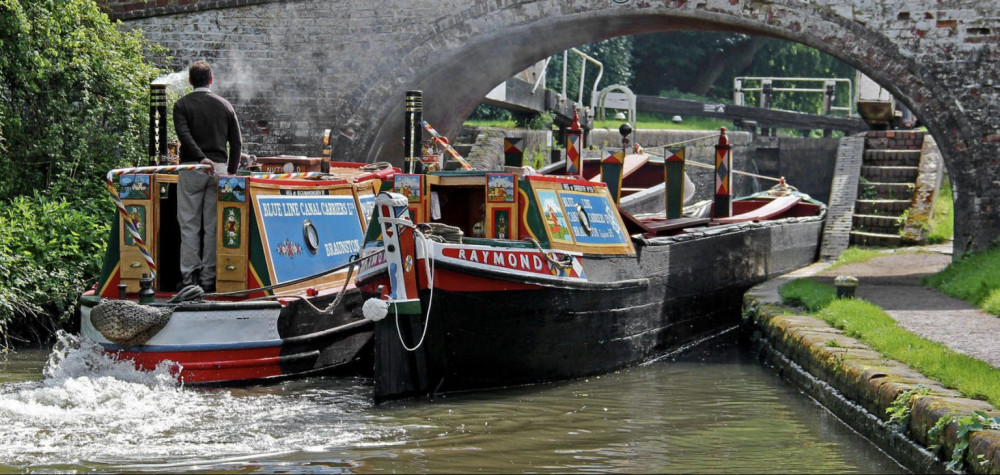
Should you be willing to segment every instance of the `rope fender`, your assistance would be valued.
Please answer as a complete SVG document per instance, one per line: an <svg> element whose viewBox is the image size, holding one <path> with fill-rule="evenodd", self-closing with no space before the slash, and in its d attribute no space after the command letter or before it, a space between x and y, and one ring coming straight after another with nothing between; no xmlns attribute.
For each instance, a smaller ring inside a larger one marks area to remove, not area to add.
<svg viewBox="0 0 1000 475"><path fill-rule="evenodd" d="M173 307L154 307L143 305L127 300L104 299L91 310L90 319L95 329L111 342L124 347L129 347L141 345L158 332L169 322L174 309Z"/></svg>

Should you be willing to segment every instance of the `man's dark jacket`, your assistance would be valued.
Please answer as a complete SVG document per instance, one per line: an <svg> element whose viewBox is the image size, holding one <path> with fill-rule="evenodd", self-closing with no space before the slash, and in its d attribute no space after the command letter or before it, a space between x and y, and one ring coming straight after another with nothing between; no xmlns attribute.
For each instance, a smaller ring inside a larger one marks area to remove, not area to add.
<svg viewBox="0 0 1000 475"><path fill-rule="evenodd" d="M196 90L184 96L175 103L173 109L174 124L180 143L179 157L181 163L199 162L202 158L206 157L217 163L228 163L228 174L235 174L239 166L240 162L242 144L239 124L232 105L225 99L209 91ZM229 145L227 154L227 141Z"/></svg>

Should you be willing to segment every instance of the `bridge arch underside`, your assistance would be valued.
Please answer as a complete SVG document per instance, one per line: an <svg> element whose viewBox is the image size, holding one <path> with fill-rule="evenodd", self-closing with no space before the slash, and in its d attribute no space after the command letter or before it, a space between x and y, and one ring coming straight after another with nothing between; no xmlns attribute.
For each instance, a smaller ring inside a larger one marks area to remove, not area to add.
<svg viewBox="0 0 1000 475"><path fill-rule="evenodd" d="M445 135L452 135L490 89L537 61L571 47L613 37L676 30L704 29L770 36L809 45L850 64L882 84L911 109L937 140L956 192L955 253L984 248L1000 236L998 153L1000 149L1000 90L992 84L1000 69L1000 34L1000 20L992 11L991 0L970 0L959 10L976 18L953 21L936 0L907 1L905 13L865 0L828 0L769 2L745 1L688 1L584 0L570 3L562 0L475 2L469 0L400 2L398 8L414 7L407 32L388 37L380 24L354 30L355 41L364 41L369 50L365 57L325 58L327 69L352 68L360 74L332 84L324 84L320 92L334 109L317 113L328 127L354 134L354 140L336 140L334 157L350 156L401 163L404 91L424 90L424 117ZM303 0L281 3L285 23L305 18L333 29L340 28L345 17L332 11L327 18L317 18L317 6L332 3L325 0ZM304 47L327 51L337 45L319 42ZM350 5L362 8L366 0L347 0ZM304 8L303 13L288 15L288 9ZM988 34L980 39L968 37L975 32ZM271 69L267 73L280 77L283 71ZM964 23L978 25L974 31Z"/></svg>

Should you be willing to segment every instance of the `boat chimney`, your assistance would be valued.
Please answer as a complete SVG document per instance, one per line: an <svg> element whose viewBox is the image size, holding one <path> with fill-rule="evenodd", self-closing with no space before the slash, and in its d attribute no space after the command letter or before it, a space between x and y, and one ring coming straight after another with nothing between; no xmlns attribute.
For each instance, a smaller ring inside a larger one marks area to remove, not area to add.
<svg viewBox="0 0 1000 475"><path fill-rule="evenodd" d="M408 173L419 173L421 168L420 163L422 155L422 90L411 90L405 92L404 156L404 166Z"/></svg>
<svg viewBox="0 0 1000 475"><path fill-rule="evenodd" d="M149 121L149 165L158 165L168 156L167 131L167 121L166 117L167 109L167 99L166 84L150 83L150 90Z"/></svg>
<svg viewBox="0 0 1000 475"><path fill-rule="evenodd" d="M732 192L731 188L732 178L732 148L729 142L725 127L722 127L718 144L716 146L715 181L715 192L713 212L713 218L728 217L732 216Z"/></svg>

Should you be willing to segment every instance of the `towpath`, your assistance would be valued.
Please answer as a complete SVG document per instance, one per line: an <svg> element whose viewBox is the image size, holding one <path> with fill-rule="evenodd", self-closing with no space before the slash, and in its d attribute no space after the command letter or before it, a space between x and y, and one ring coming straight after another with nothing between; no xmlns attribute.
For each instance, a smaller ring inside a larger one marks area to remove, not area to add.
<svg viewBox="0 0 1000 475"><path fill-rule="evenodd" d="M829 263L817 263L781 277L756 288L753 292L761 302L778 302L777 289L783 283L796 278L810 277L831 285L835 276L846 275L858 277L859 283L855 296L877 305L906 329L925 338L944 344L952 349L1000 368L1000 317L991 315L970 304L923 286L920 280L945 268L952 260L952 244L948 243L943 245L912 247L888 250L882 255L865 262L852 264L828 270Z"/></svg>

